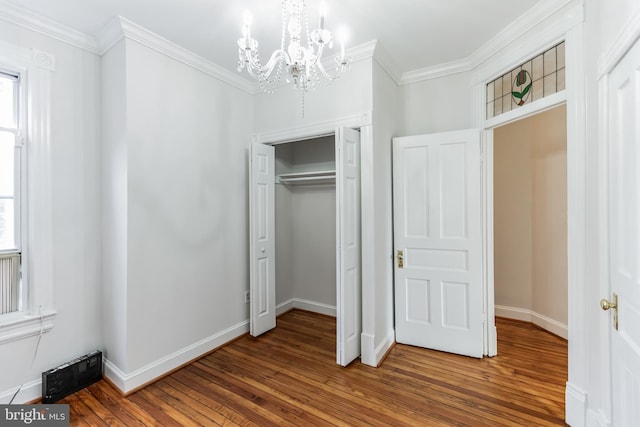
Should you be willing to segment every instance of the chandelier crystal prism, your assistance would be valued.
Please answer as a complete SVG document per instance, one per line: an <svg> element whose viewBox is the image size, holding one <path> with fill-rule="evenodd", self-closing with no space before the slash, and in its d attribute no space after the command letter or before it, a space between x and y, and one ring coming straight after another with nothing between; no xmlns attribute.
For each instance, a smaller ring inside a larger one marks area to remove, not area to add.
<svg viewBox="0 0 640 427"><path fill-rule="evenodd" d="M335 69L326 70L322 63L322 59L324 51L333 47L333 34L324 25L326 10L325 3L321 4L319 14L319 27L313 31L309 31L309 21L304 0L282 0L282 32L280 49L274 51L266 64L262 65L258 50L258 43L251 35L251 29L252 19L250 14L245 13L242 37L238 40L239 54L238 69L240 73L245 67L249 75L259 81L261 88L266 92L272 92L275 87L279 86L284 78L287 83L293 82L295 88L307 92L321 81L321 77L331 82L339 78L349 67L349 62L345 55L345 45L346 33L337 33L340 44L340 55L335 55Z"/></svg>

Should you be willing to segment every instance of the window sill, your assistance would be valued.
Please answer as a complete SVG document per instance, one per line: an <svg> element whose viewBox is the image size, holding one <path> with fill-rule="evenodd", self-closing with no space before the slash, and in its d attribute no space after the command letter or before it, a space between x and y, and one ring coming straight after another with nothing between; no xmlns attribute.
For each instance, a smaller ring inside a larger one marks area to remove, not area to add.
<svg viewBox="0 0 640 427"><path fill-rule="evenodd" d="M53 327L53 320L56 314L55 310L43 310L42 315L38 315L21 313L12 313L4 315L0 315L0 345L10 342L46 333L50 331Z"/></svg>

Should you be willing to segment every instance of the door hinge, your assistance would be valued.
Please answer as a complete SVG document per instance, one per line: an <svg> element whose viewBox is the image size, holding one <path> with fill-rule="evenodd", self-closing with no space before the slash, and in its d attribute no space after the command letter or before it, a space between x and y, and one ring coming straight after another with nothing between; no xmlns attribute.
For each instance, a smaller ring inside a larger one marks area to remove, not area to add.
<svg viewBox="0 0 640 427"><path fill-rule="evenodd" d="M405 268L404 267L404 255L403 250L398 250L397 253L397 265L399 269Z"/></svg>

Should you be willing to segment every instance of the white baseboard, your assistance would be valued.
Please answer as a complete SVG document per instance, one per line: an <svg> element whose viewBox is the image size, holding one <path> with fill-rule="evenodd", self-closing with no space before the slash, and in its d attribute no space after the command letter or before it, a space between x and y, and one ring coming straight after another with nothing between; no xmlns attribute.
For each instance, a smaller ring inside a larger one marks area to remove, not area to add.
<svg viewBox="0 0 640 427"><path fill-rule="evenodd" d="M376 348L375 352L376 360L376 366L379 366L382 362L387 353L395 343L395 335L393 331L391 331Z"/></svg>
<svg viewBox="0 0 640 427"><path fill-rule="evenodd" d="M372 334L361 333L361 362L366 365L374 367L377 367L377 363L375 343L375 338Z"/></svg>
<svg viewBox="0 0 640 427"><path fill-rule="evenodd" d="M126 373L121 370L109 360L105 358L104 363L104 375L117 387L124 393L127 393L143 386L161 377L171 371L211 351L244 334L249 331L249 321L242 322L164 357L130 373Z"/></svg>
<svg viewBox="0 0 640 427"><path fill-rule="evenodd" d="M495 315L498 317L503 317L516 320L531 322L531 310L505 306L495 305Z"/></svg>
<svg viewBox="0 0 640 427"><path fill-rule="evenodd" d="M299 309L311 312L325 315L333 317L336 317L336 307L329 305L308 300L296 298L293 298L276 306L276 315L278 316L292 309Z"/></svg>
<svg viewBox="0 0 640 427"><path fill-rule="evenodd" d="M495 315L499 317L503 317L511 319L530 322L548 331L565 339L568 339L568 329L567 325L545 316L528 309L524 309L499 305L495 305Z"/></svg>
<svg viewBox="0 0 640 427"><path fill-rule="evenodd" d="M565 422L572 427L586 427L586 422L587 396L585 391L569 382L566 383L565 398Z"/></svg>
<svg viewBox="0 0 640 427"><path fill-rule="evenodd" d="M284 302L276 306L276 316L279 316L293 309L294 307L293 299Z"/></svg>
<svg viewBox="0 0 640 427"><path fill-rule="evenodd" d="M361 363L374 367L378 367L389 350L395 342L395 337L392 330L389 335L383 339L379 345L375 347L375 338L372 334L361 333Z"/></svg>
<svg viewBox="0 0 640 427"><path fill-rule="evenodd" d="M550 332L563 338L568 340L568 327L567 325L550 318L534 312L532 312L532 323Z"/></svg>
<svg viewBox="0 0 640 427"><path fill-rule="evenodd" d="M16 396L13 402L15 404L23 404L34 401L42 397L42 384L41 379L38 379L25 383L22 387L20 391ZM0 404L8 404L18 389L18 385L16 387L5 391L0 394Z"/></svg>

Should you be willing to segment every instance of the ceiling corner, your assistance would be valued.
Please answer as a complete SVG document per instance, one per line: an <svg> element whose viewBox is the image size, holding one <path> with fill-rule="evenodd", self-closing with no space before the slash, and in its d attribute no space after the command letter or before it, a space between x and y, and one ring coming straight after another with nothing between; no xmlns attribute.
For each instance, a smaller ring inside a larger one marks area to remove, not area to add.
<svg viewBox="0 0 640 427"><path fill-rule="evenodd" d="M401 85L401 80L402 74L396 62L384 47L382 43L378 42L375 45L375 49L373 55L374 59L387 73L394 81L397 85Z"/></svg>
<svg viewBox="0 0 640 427"><path fill-rule="evenodd" d="M117 42L125 36L123 25L124 18L120 16L114 16L100 29L96 36L100 53L98 54L103 55L109 51Z"/></svg>

